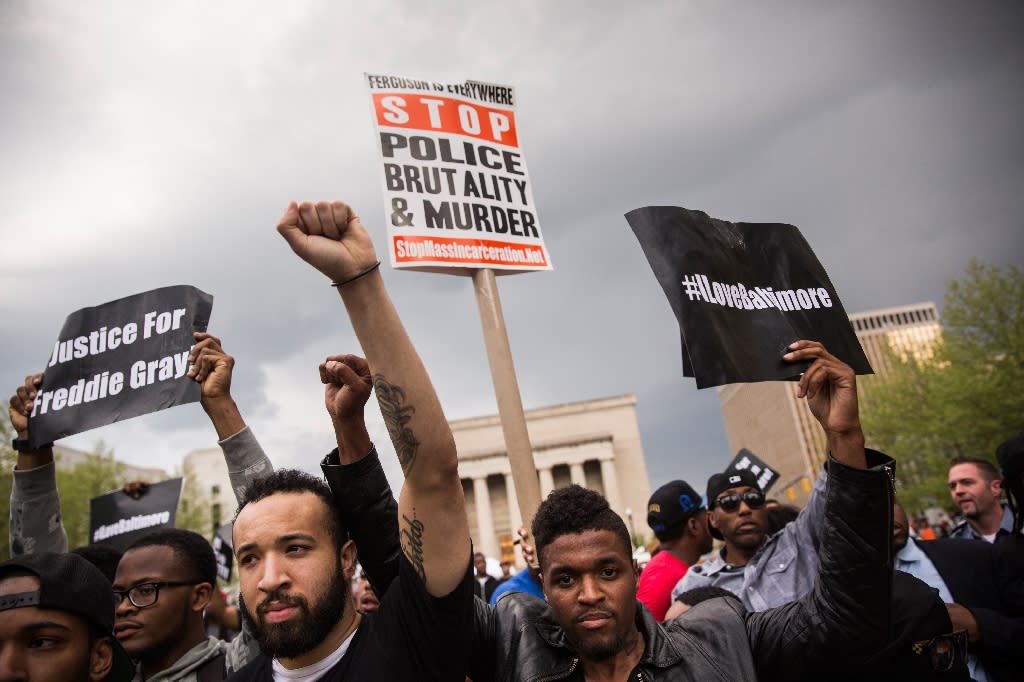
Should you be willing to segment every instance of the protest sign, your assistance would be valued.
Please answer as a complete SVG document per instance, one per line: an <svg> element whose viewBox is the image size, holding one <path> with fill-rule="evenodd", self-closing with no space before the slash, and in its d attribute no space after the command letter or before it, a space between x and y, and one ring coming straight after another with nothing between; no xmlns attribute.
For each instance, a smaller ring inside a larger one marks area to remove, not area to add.
<svg viewBox="0 0 1024 682"><path fill-rule="evenodd" d="M772 468L746 448L741 448L726 469L725 474L733 471L750 470L757 478L758 485L765 494L776 483L780 473Z"/></svg>
<svg viewBox="0 0 1024 682"><path fill-rule="evenodd" d="M140 498L136 499L119 490L93 498L90 504L90 542L110 545L121 551L138 539L161 528L174 527L176 513L183 487L183 478L176 478L150 485Z"/></svg>
<svg viewBox="0 0 1024 682"><path fill-rule="evenodd" d="M30 440L33 447L100 426L174 406L200 400L200 387L187 377L189 351L194 341L193 332L206 330L212 310L212 296L190 286L179 285L161 288L74 312L67 319L48 359L42 388L38 391L30 418Z"/></svg>
<svg viewBox="0 0 1024 682"><path fill-rule="evenodd" d="M873 373L832 283L811 248L795 226L783 224L735 223L710 218L706 213L662 205L634 210L625 215L674 311L681 331L684 376L694 376L699 389L728 383L796 379L810 363L787 363L781 359L790 343L799 339L818 340L833 354L860 374Z"/></svg>
<svg viewBox="0 0 1024 682"><path fill-rule="evenodd" d="M220 526L212 541L212 545L216 559L218 578L225 582L230 582L232 573L233 561L233 551L231 542L232 536L232 523L228 522Z"/></svg>
<svg viewBox="0 0 1024 682"><path fill-rule="evenodd" d="M472 81L459 84L431 82L395 76L367 74L381 160L391 266L466 275L471 269L488 268L504 274L552 269L538 221L526 163L517 133L514 88Z"/></svg>

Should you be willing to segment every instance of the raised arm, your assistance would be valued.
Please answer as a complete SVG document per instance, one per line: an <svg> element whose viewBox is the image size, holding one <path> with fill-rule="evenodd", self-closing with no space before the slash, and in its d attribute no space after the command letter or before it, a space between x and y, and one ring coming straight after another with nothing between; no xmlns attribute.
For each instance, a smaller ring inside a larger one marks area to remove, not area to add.
<svg viewBox="0 0 1024 682"><path fill-rule="evenodd" d="M820 342L801 340L791 345L785 359L791 362L813 359L812 364L804 373L798 386L798 397L805 397L813 414L824 429L830 454L839 461L858 467L864 467L864 437L860 425L854 369L830 354ZM807 544L817 550L820 543L824 516L826 473L824 468L815 483L806 505L795 521L786 527L786 533L799 535L798 543Z"/></svg>
<svg viewBox="0 0 1024 682"><path fill-rule="evenodd" d="M321 380L325 385L325 402L334 427L338 447L326 456L321 466L336 501L343 525L349 532L357 547L359 562L377 594L383 596L399 571L400 542L397 505L365 426L364 408L372 389L372 381L367 360L355 355L329 356L320 367Z"/></svg>
<svg viewBox="0 0 1024 682"><path fill-rule="evenodd" d="M783 356L786 361L794 362L808 360L813 361L799 380L797 396L806 399L809 408L824 430L830 455L837 461L850 466L861 468L866 466L863 432L860 425L855 373L851 367L829 353L819 341L799 340L789 346L789 352Z"/></svg>
<svg viewBox="0 0 1024 682"><path fill-rule="evenodd" d="M826 432L830 454L818 559L818 575L814 590L798 601L779 608L747 615L747 627L759 675L767 679L799 678L829 661L832 666L855 662L883 645L888 635L891 587L891 547L894 462L880 453L865 452L857 405L856 384L854 371L830 354L817 342L799 341L791 345L786 360L814 359L800 381L797 396L806 397L811 410Z"/></svg>
<svg viewBox="0 0 1024 682"><path fill-rule="evenodd" d="M11 489L9 528L9 547L12 556L41 552L66 552L68 543L61 515L52 444L33 449L29 447L29 419L37 393L42 384L43 373L26 376L24 384L16 389L9 402L9 417L16 436L15 446L18 452Z"/></svg>
<svg viewBox="0 0 1024 682"><path fill-rule="evenodd" d="M278 230L296 254L329 278L338 290L367 359L378 402L406 479L399 499L399 522L402 550L433 596L447 595L463 580L469 562L470 540L461 483L458 475L455 442L432 385L385 289L373 243L357 215L343 202L302 203L301 207L292 202L278 223Z"/></svg>
<svg viewBox="0 0 1024 682"><path fill-rule="evenodd" d="M272 464L252 432L243 419L231 393L231 381L235 359L224 352L220 339L204 332L197 332L193 334L197 343L192 347L189 358L190 369L188 376L201 385L200 402L216 431L219 445L224 455L233 491L237 501L241 502L244 489L253 479L267 476L273 472Z"/></svg>

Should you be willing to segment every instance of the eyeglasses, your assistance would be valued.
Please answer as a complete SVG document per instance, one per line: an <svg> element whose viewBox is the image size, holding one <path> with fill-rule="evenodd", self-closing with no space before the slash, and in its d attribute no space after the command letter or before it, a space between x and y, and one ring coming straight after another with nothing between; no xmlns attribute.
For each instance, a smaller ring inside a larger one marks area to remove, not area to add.
<svg viewBox="0 0 1024 682"><path fill-rule="evenodd" d="M952 633L940 635L928 640L924 640L913 643L912 648L913 652L918 655L928 655L934 672L946 672L950 670L957 664L963 664L966 660L967 655L968 639L966 630L960 630Z"/></svg>
<svg viewBox="0 0 1024 682"><path fill-rule="evenodd" d="M741 494L730 494L721 496L715 500L713 506L717 506L727 513L735 513L739 508L741 502L745 502L750 509L757 509L762 507L765 503L765 498L762 492L755 491L748 491Z"/></svg>
<svg viewBox="0 0 1024 682"><path fill-rule="evenodd" d="M134 586L128 590L113 590L113 595L115 602L115 608L122 603L126 595L133 606L139 608L145 608L154 605L158 599L160 589L185 586L192 586L204 581L178 582L167 581L163 582L157 582L145 583Z"/></svg>

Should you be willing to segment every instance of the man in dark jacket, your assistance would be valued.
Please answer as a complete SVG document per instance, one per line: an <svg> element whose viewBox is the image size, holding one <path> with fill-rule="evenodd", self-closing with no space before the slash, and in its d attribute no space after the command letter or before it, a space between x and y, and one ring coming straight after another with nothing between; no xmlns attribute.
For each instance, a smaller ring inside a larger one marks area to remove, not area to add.
<svg viewBox="0 0 1024 682"><path fill-rule="evenodd" d="M929 541L916 541L908 537L906 515L900 504L894 506L895 527L893 543L896 553L896 568L916 576L937 590L945 603L955 630L966 630L971 647L970 671L975 679L999 682L1017 679L1024 663L1019 644L1024 637L1024 603L1021 584L1022 576L1013 574L1010 565L1001 560L996 545L974 540L951 538Z"/></svg>
<svg viewBox="0 0 1024 682"><path fill-rule="evenodd" d="M831 454L818 584L803 600L775 609L751 614L735 599L712 599L662 627L634 597L637 578L626 527L599 494L573 487L552 493L537 512L533 526L546 602L511 593L492 607L477 603L470 677L479 680L601 679L706 680L800 679L871 654L887 641L890 585L891 460L867 461L858 419L854 374L816 342L800 341L791 345L787 361L813 360L800 382L799 395L808 397L812 411L825 428ZM345 466L324 467L336 499L343 508L378 493L366 490L363 473L352 477ZM380 582L389 580L386 567L364 563L364 568ZM358 516L355 526L374 526L374 513Z"/></svg>

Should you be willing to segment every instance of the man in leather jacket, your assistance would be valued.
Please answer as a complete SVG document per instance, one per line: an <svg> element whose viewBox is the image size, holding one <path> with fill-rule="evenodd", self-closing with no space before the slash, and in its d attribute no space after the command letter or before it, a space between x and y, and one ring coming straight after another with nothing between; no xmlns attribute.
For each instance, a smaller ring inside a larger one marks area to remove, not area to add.
<svg viewBox="0 0 1024 682"><path fill-rule="evenodd" d="M624 525L595 492L587 496L590 507L581 520L564 518L580 493L556 491L538 509L534 530L546 602L511 593L492 606L477 604L472 658L467 674L474 680L707 680L802 679L859 659L881 648L887 639L891 573L892 460L864 450L858 415L854 372L813 341L798 341L790 346L786 361L812 360L797 390L826 431L830 455L818 580L813 590L800 600L775 609L749 614L737 599L710 599L662 626L631 596L637 584ZM399 550L397 534L381 532L376 520L394 515L394 499L373 457L344 466L333 452L324 462L324 471L362 553L363 567L381 589L394 577L393 555Z"/></svg>

